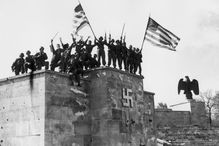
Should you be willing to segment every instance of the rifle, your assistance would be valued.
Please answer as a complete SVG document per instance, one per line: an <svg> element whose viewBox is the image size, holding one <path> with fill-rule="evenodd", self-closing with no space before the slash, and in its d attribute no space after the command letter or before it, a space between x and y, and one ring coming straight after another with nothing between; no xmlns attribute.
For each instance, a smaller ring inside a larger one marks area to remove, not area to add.
<svg viewBox="0 0 219 146"><path fill-rule="evenodd" d="M58 33L58 31L52 39L53 41L55 37L56 37Z"/></svg>
<svg viewBox="0 0 219 146"><path fill-rule="evenodd" d="M121 38L123 35L125 26L125 22L122 29Z"/></svg>

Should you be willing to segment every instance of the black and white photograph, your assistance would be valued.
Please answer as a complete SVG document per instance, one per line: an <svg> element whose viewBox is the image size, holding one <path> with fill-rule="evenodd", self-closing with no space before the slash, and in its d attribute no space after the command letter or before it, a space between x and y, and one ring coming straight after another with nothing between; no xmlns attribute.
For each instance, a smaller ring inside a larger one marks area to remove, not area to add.
<svg viewBox="0 0 219 146"><path fill-rule="evenodd" d="M219 146L219 1L214 0L71 0L0 0L0 41L1 45L0 66L0 146Z"/></svg>

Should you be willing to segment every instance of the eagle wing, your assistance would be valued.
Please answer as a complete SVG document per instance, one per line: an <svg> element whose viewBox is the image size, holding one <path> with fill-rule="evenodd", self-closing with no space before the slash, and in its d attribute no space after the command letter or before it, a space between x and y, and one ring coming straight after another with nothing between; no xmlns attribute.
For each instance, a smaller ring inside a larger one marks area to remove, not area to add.
<svg viewBox="0 0 219 146"><path fill-rule="evenodd" d="M191 90L193 90L193 92L197 95L199 95L199 85L197 80L195 79L193 79L191 83Z"/></svg>
<svg viewBox="0 0 219 146"><path fill-rule="evenodd" d="M181 78L178 83L178 93L179 95L181 90L185 90L186 85L184 84L186 84L183 80L182 78Z"/></svg>

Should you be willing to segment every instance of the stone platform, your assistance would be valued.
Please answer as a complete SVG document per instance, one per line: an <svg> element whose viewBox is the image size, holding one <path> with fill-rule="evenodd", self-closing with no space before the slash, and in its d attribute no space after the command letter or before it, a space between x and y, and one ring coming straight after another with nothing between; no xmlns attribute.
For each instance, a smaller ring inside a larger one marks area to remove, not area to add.
<svg viewBox="0 0 219 146"><path fill-rule="evenodd" d="M130 146L137 146L147 144L149 139L155 134L154 125L154 93L143 91L143 77L125 72L120 70L109 68L99 68L86 72L82 80L82 87L72 86L68 75L56 72L45 70L37 71L32 74L25 74L0 80L0 145L3 146Z"/></svg>

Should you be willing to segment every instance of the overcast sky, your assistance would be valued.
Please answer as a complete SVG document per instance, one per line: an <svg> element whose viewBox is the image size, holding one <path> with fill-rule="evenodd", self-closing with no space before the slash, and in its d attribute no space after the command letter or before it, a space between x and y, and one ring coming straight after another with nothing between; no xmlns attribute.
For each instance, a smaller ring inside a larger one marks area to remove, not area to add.
<svg viewBox="0 0 219 146"><path fill-rule="evenodd" d="M219 0L81 0L82 6L90 22L97 37L105 33L111 33L113 38L118 38L121 34L123 24L125 23L125 32L128 46L131 44L137 47L141 46L144 33L149 15L164 27L172 32L181 38L179 44L176 48L176 52L170 51L163 48L155 47L146 41L143 50L143 62L142 64L144 80L144 90L155 93L155 103L162 102L167 103L167 106L187 101L183 94L177 95L177 86L179 79L187 75L192 79L196 78L199 82L200 90L205 91L209 89L219 91ZM40 46L44 46L50 61L51 57L51 53L49 50L50 39L59 31L58 35L53 42L59 43L59 37L63 37L63 42L71 42L70 34L73 29L72 25L73 11L78 2L77 0L0 0L0 44L1 42L0 65L1 69L0 78L4 78L15 74L11 72L11 66L14 60L18 57L20 53L29 50L34 54L39 50ZM89 27L85 27L80 33L83 35L92 35ZM175 110L189 110L189 104L174 107Z"/></svg>

